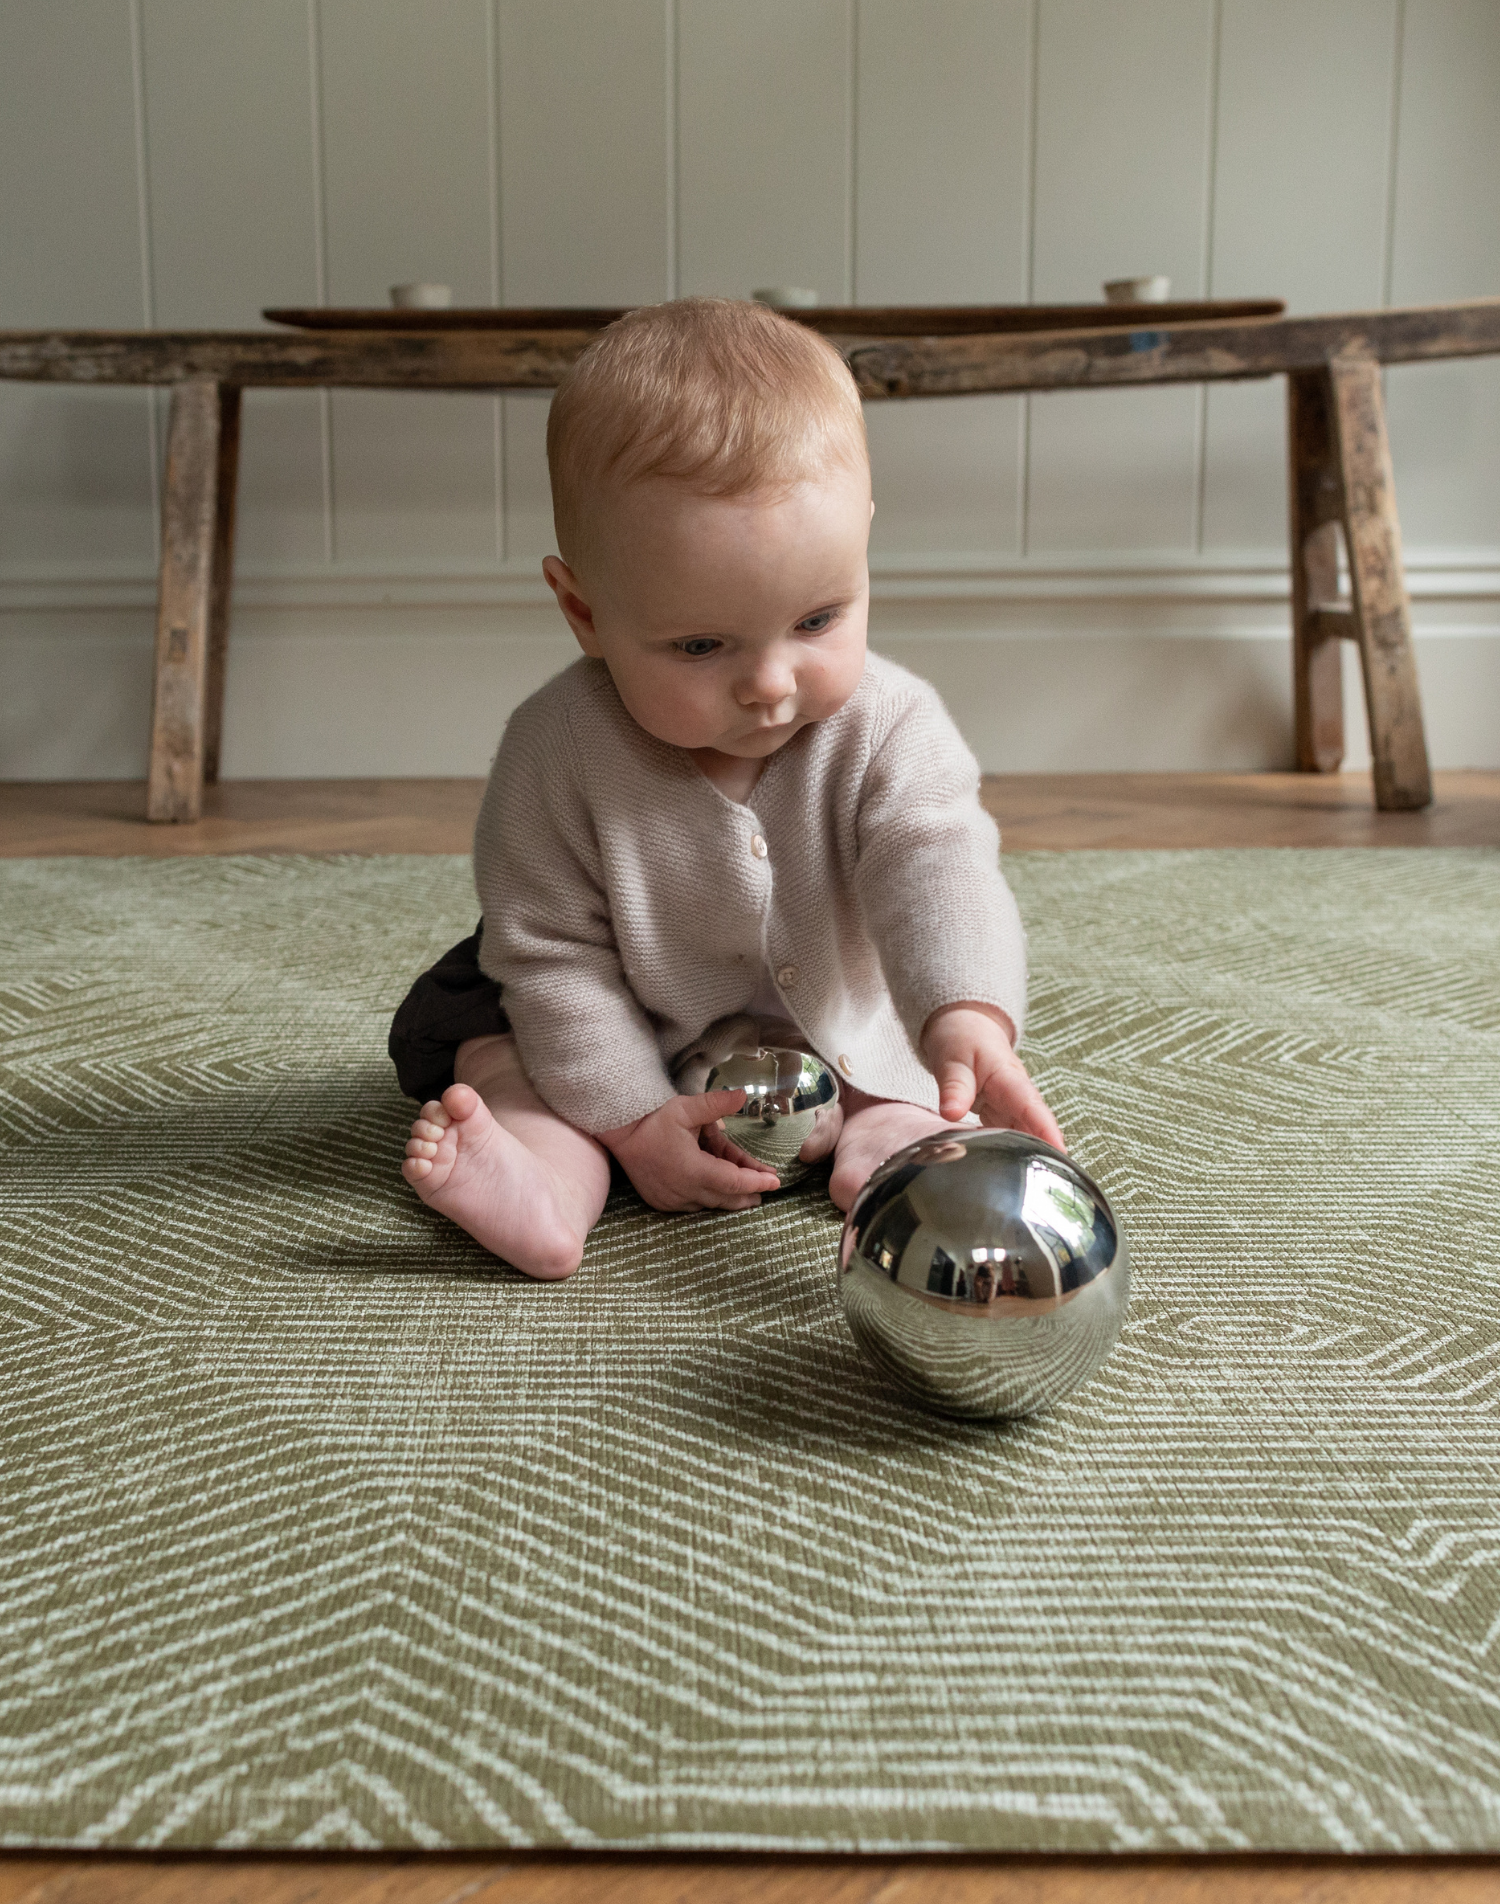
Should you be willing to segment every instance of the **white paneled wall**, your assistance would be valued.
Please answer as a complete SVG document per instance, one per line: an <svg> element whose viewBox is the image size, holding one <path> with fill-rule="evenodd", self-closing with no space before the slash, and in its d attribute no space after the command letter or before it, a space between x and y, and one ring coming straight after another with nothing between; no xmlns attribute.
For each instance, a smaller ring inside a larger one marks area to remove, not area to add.
<svg viewBox="0 0 1500 1904"><path fill-rule="evenodd" d="M250 327L271 304L382 304L393 281L442 280L461 302L616 304L790 282L858 303L1091 300L1106 276L1166 271L1180 296L1279 294L1300 311L1500 294L1500 4L1491 0L322 0L7 0L0 7L0 327ZM942 685L987 767L1003 768L1276 766L1289 758L1282 386L1278 383L874 405L876 642ZM571 652L537 574L552 537L544 458L545 396L257 393L247 401L225 762L229 774L481 772L507 711ZM143 771L163 407L143 393L0 386L0 776L117 776ZM1393 370L1387 383L1432 752L1442 765L1500 764L1500 361Z"/></svg>

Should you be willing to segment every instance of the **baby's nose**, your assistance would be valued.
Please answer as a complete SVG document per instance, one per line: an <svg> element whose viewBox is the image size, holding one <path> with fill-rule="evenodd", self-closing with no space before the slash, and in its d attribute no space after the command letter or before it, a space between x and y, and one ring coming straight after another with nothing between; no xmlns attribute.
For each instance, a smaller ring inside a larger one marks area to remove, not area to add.
<svg viewBox="0 0 1500 1904"><path fill-rule="evenodd" d="M796 677L788 659L774 654L760 656L742 678L739 687L739 698L744 705L775 705L787 699L795 692Z"/></svg>

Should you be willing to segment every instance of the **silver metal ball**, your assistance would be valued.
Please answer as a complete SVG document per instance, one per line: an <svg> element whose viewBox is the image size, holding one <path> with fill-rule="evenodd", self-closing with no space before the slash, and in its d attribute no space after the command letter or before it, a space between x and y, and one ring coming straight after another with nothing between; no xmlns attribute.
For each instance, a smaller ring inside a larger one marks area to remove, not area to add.
<svg viewBox="0 0 1500 1904"><path fill-rule="evenodd" d="M721 1120L727 1136L787 1184L805 1172L798 1155L811 1135L835 1116L840 1091L835 1075L816 1055L797 1049L777 1047L735 1052L712 1066L704 1090L744 1088L748 1094L741 1110Z"/></svg>
<svg viewBox="0 0 1500 1904"><path fill-rule="evenodd" d="M1090 1378L1108 1354L1122 1326L1130 1288L1127 1244L1102 1190L1073 1161L1046 1143L1017 1131L958 1128L934 1133L899 1151L869 1178L850 1209L841 1239L839 1284L844 1312L857 1342L870 1358L922 1403L946 1414L984 1418L1025 1416L1060 1400Z"/></svg>

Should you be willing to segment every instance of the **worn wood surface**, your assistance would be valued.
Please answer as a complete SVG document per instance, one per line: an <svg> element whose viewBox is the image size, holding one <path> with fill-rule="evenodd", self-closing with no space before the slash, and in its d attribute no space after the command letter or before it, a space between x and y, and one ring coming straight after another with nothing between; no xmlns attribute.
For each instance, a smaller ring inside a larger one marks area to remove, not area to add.
<svg viewBox="0 0 1500 1904"><path fill-rule="evenodd" d="M1431 800L1431 785L1415 659L1379 366L1368 357L1340 358L1330 365L1328 402L1342 491L1342 517L1350 579L1353 630L1361 654L1377 806L1384 811L1420 808Z"/></svg>
<svg viewBox="0 0 1500 1904"><path fill-rule="evenodd" d="M1420 811L1381 813L1372 808L1370 776L1361 772L1319 776L1284 774L1106 774L985 776L981 798L1001 825L1004 850L1103 848L1439 846L1500 846L1500 772L1439 773L1434 805ZM201 824L188 828L150 826L145 817L145 788L140 782L0 783L0 857L51 855L142 855L155 857L242 852L468 853L483 785L479 779L230 781L207 791Z"/></svg>
<svg viewBox="0 0 1500 1904"><path fill-rule="evenodd" d="M199 817L204 781L217 778L232 547L240 393L205 380L178 385L173 394L168 429L162 504L162 535L147 811L153 821L192 821Z"/></svg>
<svg viewBox="0 0 1500 1904"><path fill-rule="evenodd" d="M1294 721L1297 762L1301 770L1328 773L1338 770L1345 752L1341 660L1337 635L1343 630L1324 618L1339 597L1338 544L1342 494L1334 448L1326 373L1313 371L1288 376L1288 486L1293 648Z"/></svg>
<svg viewBox="0 0 1500 1904"><path fill-rule="evenodd" d="M882 306L822 306L784 311L782 315L820 332L849 336L913 336L1090 329L1136 325L1146 316L1159 323L1276 316L1286 308L1280 299L1207 299L1124 305L1100 303L1054 305ZM312 330L399 330L403 331L601 329L633 307L597 308L544 307L528 308L473 307L432 310L381 308L275 307L261 312L269 321Z"/></svg>
<svg viewBox="0 0 1500 1904"><path fill-rule="evenodd" d="M1324 316L1176 325L1151 324L1145 319L1129 330L886 340L869 344L850 343L845 351L864 397L961 396L972 393L1246 379L1321 367L1336 357L1361 355L1387 364L1500 352L1500 298L1471 303Z"/></svg>
<svg viewBox="0 0 1500 1904"><path fill-rule="evenodd" d="M219 407L216 487L210 575L204 727L203 780L207 786L216 783L219 777L232 581L242 393L237 386L219 386Z"/></svg>
<svg viewBox="0 0 1500 1904"><path fill-rule="evenodd" d="M67 1855L0 1857L0 1904L585 1904L876 1904L1482 1904L1493 1904L1500 1882L1500 1863L1480 1859L1182 1858L1055 1858L973 1859L557 1856L153 1859L83 1858Z"/></svg>
<svg viewBox="0 0 1500 1904"><path fill-rule="evenodd" d="M1251 378L1324 366L1336 356L1403 362L1500 352L1500 297L1459 304L1314 317L1163 323L1158 318L1115 328L843 341L861 392L870 399ZM506 331L401 331L337 332L0 332L0 379L89 383L168 384L207 378L252 387L370 387L491 390L553 387L594 334L588 330Z"/></svg>
<svg viewBox="0 0 1500 1904"><path fill-rule="evenodd" d="M1364 772L1317 776L1294 772L1249 774L1171 774L985 775L981 791L982 802L1000 824L1003 850L1481 846L1500 847L1500 771L1438 773L1433 805L1421 810L1381 812L1371 804L1372 777Z"/></svg>
<svg viewBox="0 0 1500 1904"><path fill-rule="evenodd" d="M0 379L108 384L170 384L207 379L253 387L351 387L474 390L552 388L592 338L589 330L558 330L541 333L476 332L0 332Z"/></svg>

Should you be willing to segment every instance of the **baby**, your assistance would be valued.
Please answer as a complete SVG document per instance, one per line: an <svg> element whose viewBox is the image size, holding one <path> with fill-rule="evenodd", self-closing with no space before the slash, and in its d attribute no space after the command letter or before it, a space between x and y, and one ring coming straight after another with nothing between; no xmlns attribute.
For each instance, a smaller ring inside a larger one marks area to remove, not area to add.
<svg viewBox="0 0 1500 1904"><path fill-rule="evenodd" d="M615 1158L646 1202L663 1211L752 1208L779 1180L728 1139L720 1122L745 1094L698 1089L716 1058L756 1042L801 1045L838 1071L842 1113L816 1141L833 1150L830 1195L845 1210L875 1167L943 1120L1014 1126L1061 1145L1058 1126L1014 1052L1025 1003L1024 942L1015 903L999 871L997 831L978 803L978 768L932 688L866 649L871 481L860 399L846 364L819 335L758 305L695 299L634 311L599 335L557 389L547 439L558 549L542 569L585 656L526 701L506 726L477 822L474 855L482 928L416 984L392 1027L392 1050L404 1088L424 1101L401 1169L419 1196L512 1265L540 1279L570 1275L604 1206Z"/></svg>

